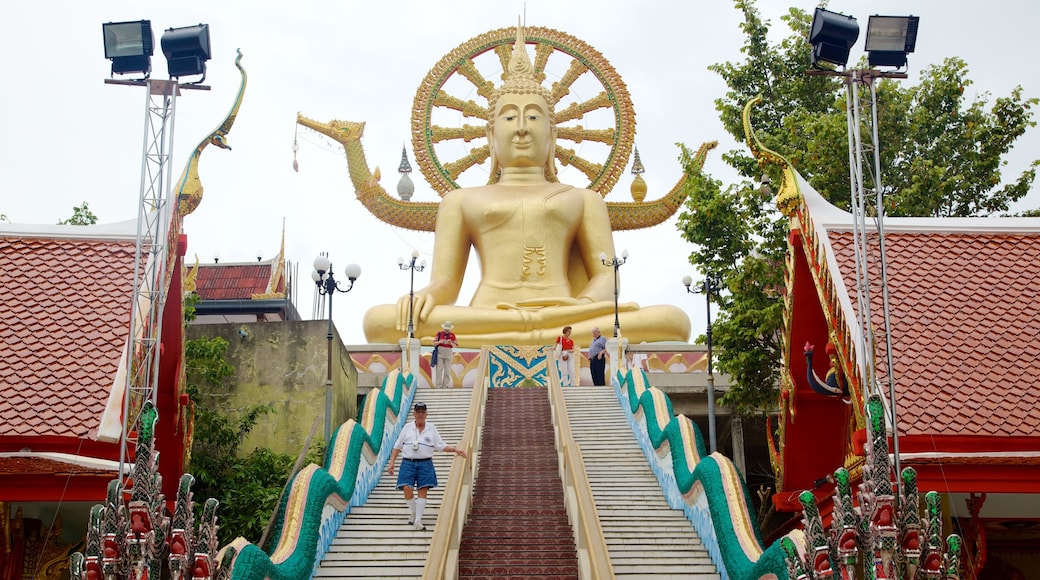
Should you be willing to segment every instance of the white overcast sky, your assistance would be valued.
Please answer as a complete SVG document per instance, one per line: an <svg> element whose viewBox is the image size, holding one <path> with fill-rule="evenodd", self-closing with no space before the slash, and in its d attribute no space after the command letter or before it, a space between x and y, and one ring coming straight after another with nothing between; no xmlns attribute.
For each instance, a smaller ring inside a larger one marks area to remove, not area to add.
<svg viewBox="0 0 1040 580"><path fill-rule="evenodd" d="M433 235L393 228L373 218L355 198L342 152L300 128L299 173L291 168L296 111L321 121L336 118L367 122L364 143L369 165L381 167L383 187L395 194L402 143L409 141L411 105L421 79L446 52L485 31L512 26L525 11L527 25L559 29L585 41L605 55L626 82L636 108L637 140L652 198L665 194L680 177L676 142L694 146L716 138L721 144L706 166L718 178L730 175L719 154L739 146L724 133L713 105L726 86L708 65L741 57L740 13L727 1L592 0L316 2L212 1L184 0L177 2L38 0L31 2L5 2L0 9L0 67L4 77L0 109L0 210L11 222L52 224L71 215L73 207L85 201L103 223L135 218L141 177L144 90L103 84L110 71L103 52L101 23L150 18L158 44L162 29L209 23L213 55L206 82L213 90L185 92L177 102L173 179L179 175L189 151L223 119L240 82L233 64L236 48L242 49L250 83L229 140L233 150L206 149L200 171L205 193L201 206L186 220L189 263L196 254L201 261L244 262L276 255L284 219L287 258L300 266L297 305L305 319L312 313L311 261L321 251L329 252L338 275L349 262L360 263L363 273L352 293L335 298L336 328L347 343L364 343L360 316L371 305L390 302L408 291L408 273L398 270L397 259L416 250L429 261ZM833 0L828 8L859 18L861 34L852 59L860 57L870 14L921 16L916 53L908 60L911 76L950 55L966 59L974 83L968 94L1006 95L1019 83L1029 97L1040 96L1040 60L1030 47L1040 18L1040 4L1029 0L945 1ZM673 219L655 228L614 234L617 251L629 250L629 262L623 266L621 300L649 304L674 303L689 312L696 337L705 328L704 298L688 295L679 281L685 273L698 277L687 259L693 248L679 237ZM1040 129L1032 128L1009 158L1005 179L1016 177L1040 151ZM810 12L815 4L805 0L760 0L760 10L771 23L774 40L789 34L779 17L793 4ZM608 200L628 201L631 176L626 171ZM416 201L438 199L415 168ZM468 303L478 272L473 258L460 303ZM157 45L153 77L165 79L165 61ZM572 170L561 173L561 180L584 186L586 181ZM1040 207L1036 189L1017 209ZM416 287L426 285L429 270L416 275ZM40 273L60 279L61 271Z"/></svg>

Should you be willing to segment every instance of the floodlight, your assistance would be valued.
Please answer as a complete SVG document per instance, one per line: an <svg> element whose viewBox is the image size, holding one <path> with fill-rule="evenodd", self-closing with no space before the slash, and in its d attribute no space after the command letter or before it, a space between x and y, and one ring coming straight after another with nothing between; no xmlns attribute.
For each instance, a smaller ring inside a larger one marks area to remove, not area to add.
<svg viewBox="0 0 1040 580"><path fill-rule="evenodd" d="M908 53L914 52L919 22L919 17L911 16L883 16L875 15L869 17L866 38L865 48L868 53L868 61L871 66L884 66L901 67L906 65Z"/></svg>
<svg viewBox="0 0 1040 580"><path fill-rule="evenodd" d="M812 53L812 66L817 67L819 62L825 62L844 67L848 61L849 53L852 46L858 38L859 32L859 27L855 18L833 12L820 8L816 8L810 30L809 41L813 48Z"/></svg>
<svg viewBox="0 0 1040 580"><path fill-rule="evenodd" d="M166 29L161 38L161 45L163 52L167 59L168 73L171 78L196 75L205 75L206 69L205 63L210 59L210 41L208 24L199 24L194 26Z"/></svg>
<svg viewBox="0 0 1040 580"><path fill-rule="evenodd" d="M151 71L150 61L154 47L154 39L151 27L150 21L146 20L108 23L103 24L103 35L105 54L105 58L112 61L111 74L143 73L146 77Z"/></svg>

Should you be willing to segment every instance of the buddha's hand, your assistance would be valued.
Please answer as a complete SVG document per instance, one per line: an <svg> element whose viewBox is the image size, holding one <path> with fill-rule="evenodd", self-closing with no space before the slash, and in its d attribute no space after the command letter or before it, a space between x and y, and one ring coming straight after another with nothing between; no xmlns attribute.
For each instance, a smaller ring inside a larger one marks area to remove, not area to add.
<svg viewBox="0 0 1040 580"><path fill-rule="evenodd" d="M409 309L409 295L405 295L400 298L397 303L397 330L406 332L410 316L414 324L423 321L436 304L434 297L431 292L415 291L411 311Z"/></svg>

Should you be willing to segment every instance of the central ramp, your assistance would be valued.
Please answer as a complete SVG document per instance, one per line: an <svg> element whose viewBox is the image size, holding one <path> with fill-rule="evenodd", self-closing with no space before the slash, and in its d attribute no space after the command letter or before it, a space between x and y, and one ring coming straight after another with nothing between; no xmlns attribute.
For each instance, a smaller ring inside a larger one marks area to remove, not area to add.
<svg viewBox="0 0 1040 580"><path fill-rule="evenodd" d="M494 388L489 391L485 408L485 421L477 480L469 519L463 530L459 556L459 579L578 578L577 551L565 504L547 390L543 388Z"/></svg>

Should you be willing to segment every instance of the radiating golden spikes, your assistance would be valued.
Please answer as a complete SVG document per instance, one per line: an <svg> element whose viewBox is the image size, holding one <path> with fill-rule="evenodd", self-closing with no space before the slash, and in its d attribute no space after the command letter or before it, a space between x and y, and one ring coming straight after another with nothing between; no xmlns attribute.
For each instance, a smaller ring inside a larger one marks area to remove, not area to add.
<svg viewBox="0 0 1040 580"><path fill-rule="evenodd" d="M490 81L486 80L476 67L472 59L467 59L458 66L458 72L470 81L477 88L477 93L488 100L494 90L494 84Z"/></svg>
<svg viewBox="0 0 1040 580"><path fill-rule="evenodd" d="M443 168L448 174L452 180L456 180L459 176L463 172L475 165L479 165L489 158L490 152L488 145L484 145L476 149L473 149L469 154L451 163L444 164Z"/></svg>
<svg viewBox="0 0 1040 580"><path fill-rule="evenodd" d="M487 135L487 126L480 126L464 125L460 127L451 127L431 126L431 139L434 143L446 140L455 139L462 139L467 142L477 138L485 138Z"/></svg>
<svg viewBox="0 0 1040 580"><path fill-rule="evenodd" d="M489 117L488 109L479 105L473 100L464 101L447 93L442 90L438 90L434 96L433 101L434 106L444 107L459 111L465 116L487 120Z"/></svg>
<svg viewBox="0 0 1040 580"><path fill-rule="evenodd" d="M603 165L593 163L581 157L573 150L561 147L558 144L555 150L555 157L564 165L571 165L578 169L588 177L592 181L603 169Z"/></svg>
<svg viewBox="0 0 1040 580"><path fill-rule="evenodd" d="M500 65L502 70L501 79L499 79L504 81L508 70L508 66L512 52L512 44L506 43L496 46L494 50L500 61Z"/></svg>
<svg viewBox="0 0 1040 580"><path fill-rule="evenodd" d="M584 73L589 70L587 66L576 59L573 59L568 69L558 82L553 83L551 91L554 100L554 104L559 102L565 96L569 94L571 85Z"/></svg>
<svg viewBox="0 0 1040 580"><path fill-rule="evenodd" d="M558 138L569 140L575 143L580 143L584 141L590 141L599 142L612 145L615 141L615 129L610 129L588 130L579 125L574 127L557 127Z"/></svg>
<svg viewBox="0 0 1040 580"><path fill-rule="evenodd" d="M597 109L606 108L610 108L612 105L605 90L595 97L581 103L573 103L565 109L556 113L556 123L558 124L575 119L579 118L586 113Z"/></svg>
<svg viewBox="0 0 1040 580"><path fill-rule="evenodd" d="M534 67L537 74L537 79L539 83L543 83L546 77L545 70L546 64L554 49L551 45L544 43L536 44Z"/></svg>

